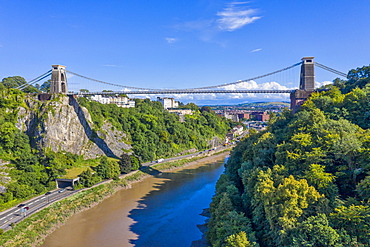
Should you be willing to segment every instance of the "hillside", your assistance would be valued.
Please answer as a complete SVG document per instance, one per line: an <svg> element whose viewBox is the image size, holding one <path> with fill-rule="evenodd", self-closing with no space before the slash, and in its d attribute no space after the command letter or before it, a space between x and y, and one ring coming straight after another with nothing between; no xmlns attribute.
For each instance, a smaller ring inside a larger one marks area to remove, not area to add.
<svg viewBox="0 0 370 247"><path fill-rule="evenodd" d="M267 130L262 132L253 132L234 149L227 163L225 172L218 181L215 195L211 204L211 218L208 224L209 229L207 236L213 246L364 246L370 246L370 141L370 100L370 81L369 66L350 71L347 81L336 80L328 92L314 93L310 99L304 103L299 112L293 115L290 111L285 111L278 117L273 118L270 122Z"/></svg>
<svg viewBox="0 0 370 247"><path fill-rule="evenodd" d="M0 210L7 208L29 198L46 192L55 188L55 178L80 176L81 182L80 187L88 187L104 179L115 178L122 173L126 173L139 168L141 162L151 161L163 157L174 156L191 151L208 148L212 142L221 142L231 126L230 122L211 111L203 111L196 106L192 104L193 114L185 116L185 121L180 121L178 116L165 110L159 102L153 102L149 100L136 100L136 108L121 108L113 104L104 105L85 98L77 99L63 95L53 95L50 100L40 101L36 94L27 94L18 90L10 88L5 84L0 84Z"/></svg>

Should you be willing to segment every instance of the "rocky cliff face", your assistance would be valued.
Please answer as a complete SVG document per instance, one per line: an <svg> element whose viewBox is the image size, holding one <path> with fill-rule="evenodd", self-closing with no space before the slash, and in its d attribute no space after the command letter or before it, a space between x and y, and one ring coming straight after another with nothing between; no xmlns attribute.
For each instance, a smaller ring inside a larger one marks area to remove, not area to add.
<svg viewBox="0 0 370 247"><path fill-rule="evenodd" d="M115 129L110 123L106 122L99 130L95 130L91 117L86 108L80 106L76 100L72 97L57 95L46 101L39 101L35 98L28 98L26 102L28 107L19 109L17 127L31 137L31 144L38 149L41 150L48 148L54 151L65 151L84 156L86 158L94 158L101 155L106 155L112 157L118 157L124 152L130 152L131 146L125 143L126 138L126 134Z"/></svg>

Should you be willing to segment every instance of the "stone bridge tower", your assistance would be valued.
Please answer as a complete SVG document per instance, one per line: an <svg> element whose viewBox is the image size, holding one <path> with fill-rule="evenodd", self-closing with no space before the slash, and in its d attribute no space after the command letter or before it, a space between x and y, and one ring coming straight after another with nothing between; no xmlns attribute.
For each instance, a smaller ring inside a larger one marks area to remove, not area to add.
<svg viewBox="0 0 370 247"><path fill-rule="evenodd" d="M314 61L314 57L306 57L302 58L302 62L303 61L301 66L300 81L299 89L290 94L291 104L291 109L292 109L294 113L307 99L315 90L315 84Z"/></svg>
<svg viewBox="0 0 370 247"><path fill-rule="evenodd" d="M66 73L66 66L60 65L52 65L52 72L50 88L50 93L53 94L57 93L61 93L65 94L68 93L68 89Z"/></svg>

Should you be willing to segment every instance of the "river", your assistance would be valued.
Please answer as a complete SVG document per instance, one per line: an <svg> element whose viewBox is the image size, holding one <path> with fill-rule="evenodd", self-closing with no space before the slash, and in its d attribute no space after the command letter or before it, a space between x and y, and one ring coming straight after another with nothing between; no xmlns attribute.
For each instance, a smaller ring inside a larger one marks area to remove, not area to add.
<svg viewBox="0 0 370 247"><path fill-rule="evenodd" d="M146 178L142 181L133 184L132 188L119 191L96 206L72 217L62 226L46 238L43 247L76 246L103 247L148 246L166 246L187 247L191 246L192 242L201 238L202 234L196 226L203 223L206 218L200 215L204 208L208 208L215 190L215 184L224 170L223 159L213 162L196 164L179 170L163 173L155 177Z"/></svg>

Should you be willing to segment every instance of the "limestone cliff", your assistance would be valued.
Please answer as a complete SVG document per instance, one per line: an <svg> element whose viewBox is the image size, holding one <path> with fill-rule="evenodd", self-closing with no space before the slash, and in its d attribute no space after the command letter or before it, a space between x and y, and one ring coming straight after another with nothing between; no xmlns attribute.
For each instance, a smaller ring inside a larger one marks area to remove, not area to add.
<svg viewBox="0 0 370 247"><path fill-rule="evenodd" d="M126 138L126 134L117 130L110 123L105 122L102 127L97 130L92 122L91 117L87 109L80 106L76 100L72 97L57 95L46 101L40 101L31 97L26 100L27 108L19 107L17 128L23 131L30 137L32 146L40 150L48 148L54 151L65 151L84 156L86 158L94 158L101 155L106 155L112 157L119 157L123 152L127 152L131 149L130 145L125 143Z"/></svg>

